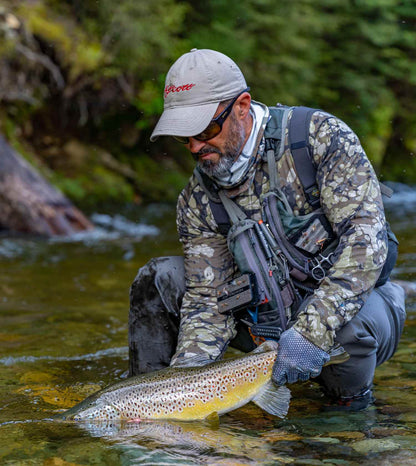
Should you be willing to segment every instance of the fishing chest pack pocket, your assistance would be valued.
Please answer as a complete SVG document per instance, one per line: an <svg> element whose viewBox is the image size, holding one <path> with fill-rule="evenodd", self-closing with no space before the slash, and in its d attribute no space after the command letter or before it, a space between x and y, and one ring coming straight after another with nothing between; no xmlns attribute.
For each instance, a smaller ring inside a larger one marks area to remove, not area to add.
<svg viewBox="0 0 416 466"><path fill-rule="evenodd" d="M219 312L223 314L234 312L249 306L256 306L260 303L256 279L254 273L246 273L222 285L217 288L217 300Z"/></svg>
<svg viewBox="0 0 416 466"><path fill-rule="evenodd" d="M326 276L328 270L334 262L334 251L338 243L337 239L322 209L317 209L308 214L295 217L279 189L269 192L262 197L262 215L285 258L287 259L291 277L301 282L311 279L318 283Z"/></svg>

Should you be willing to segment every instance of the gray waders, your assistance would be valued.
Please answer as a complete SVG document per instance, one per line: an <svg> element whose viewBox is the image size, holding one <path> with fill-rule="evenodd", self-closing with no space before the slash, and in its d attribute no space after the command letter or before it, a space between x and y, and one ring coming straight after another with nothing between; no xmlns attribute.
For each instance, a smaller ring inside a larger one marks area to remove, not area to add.
<svg viewBox="0 0 416 466"><path fill-rule="evenodd" d="M129 322L129 376L161 369L168 366L176 347L180 317L180 308L185 289L183 256L154 258L140 269L131 287ZM323 369L321 375L315 380L320 383L326 395L334 399L355 397L371 389L375 368L390 358L396 350L403 328L405 319L404 292L401 287L389 281L374 290L361 310L350 322L337 332L336 341L340 343L350 355L350 359L342 364L329 366ZM249 351L255 347L245 325L237 325L237 337L231 342L232 346L244 351Z"/></svg>

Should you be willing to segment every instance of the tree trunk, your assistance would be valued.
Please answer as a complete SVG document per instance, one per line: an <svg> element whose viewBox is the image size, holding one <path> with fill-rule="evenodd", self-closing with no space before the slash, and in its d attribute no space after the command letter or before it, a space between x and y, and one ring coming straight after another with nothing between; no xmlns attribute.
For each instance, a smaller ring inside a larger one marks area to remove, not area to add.
<svg viewBox="0 0 416 466"><path fill-rule="evenodd" d="M45 236L68 235L94 227L89 221L65 196L52 186L31 166L17 153L9 145L4 138L0 135L0 230L7 230L13 232L27 233Z"/></svg>

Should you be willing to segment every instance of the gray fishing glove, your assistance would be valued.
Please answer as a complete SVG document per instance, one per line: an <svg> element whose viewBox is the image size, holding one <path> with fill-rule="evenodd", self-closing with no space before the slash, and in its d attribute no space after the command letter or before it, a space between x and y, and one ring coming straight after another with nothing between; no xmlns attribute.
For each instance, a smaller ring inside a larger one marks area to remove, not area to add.
<svg viewBox="0 0 416 466"><path fill-rule="evenodd" d="M284 385L287 383L293 383L299 381L305 381L320 374L324 364L329 361L330 357L327 353L312 343L298 332L291 328L283 332L280 338L277 358L273 368L272 377L273 381L278 385Z"/></svg>

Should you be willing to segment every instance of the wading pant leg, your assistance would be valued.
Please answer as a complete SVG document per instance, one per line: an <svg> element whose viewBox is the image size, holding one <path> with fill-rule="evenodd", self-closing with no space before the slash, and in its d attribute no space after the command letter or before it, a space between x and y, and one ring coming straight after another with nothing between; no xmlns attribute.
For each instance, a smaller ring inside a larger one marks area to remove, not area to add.
<svg viewBox="0 0 416 466"><path fill-rule="evenodd" d="M325 367L317 380L321 385L326 395L334 399L353 397L364 393L372 387L375 368L392 357L397 348L403 329L405 318L404 291L399 285L389 282L373 291L365 304L356 316L337 333L336 342L340 343L349 354L351 358L344 363Z"/></svg>
<svg viewBox="0 0 416 466"><path fill-rule="evenodd" d="M168 366L176 348L180 318L180 310L185 287L183 257L177 256L153 258L146 265L140 268L130 290L130 304L128 338L129 344L129 376L161 369Z"/></svg>

